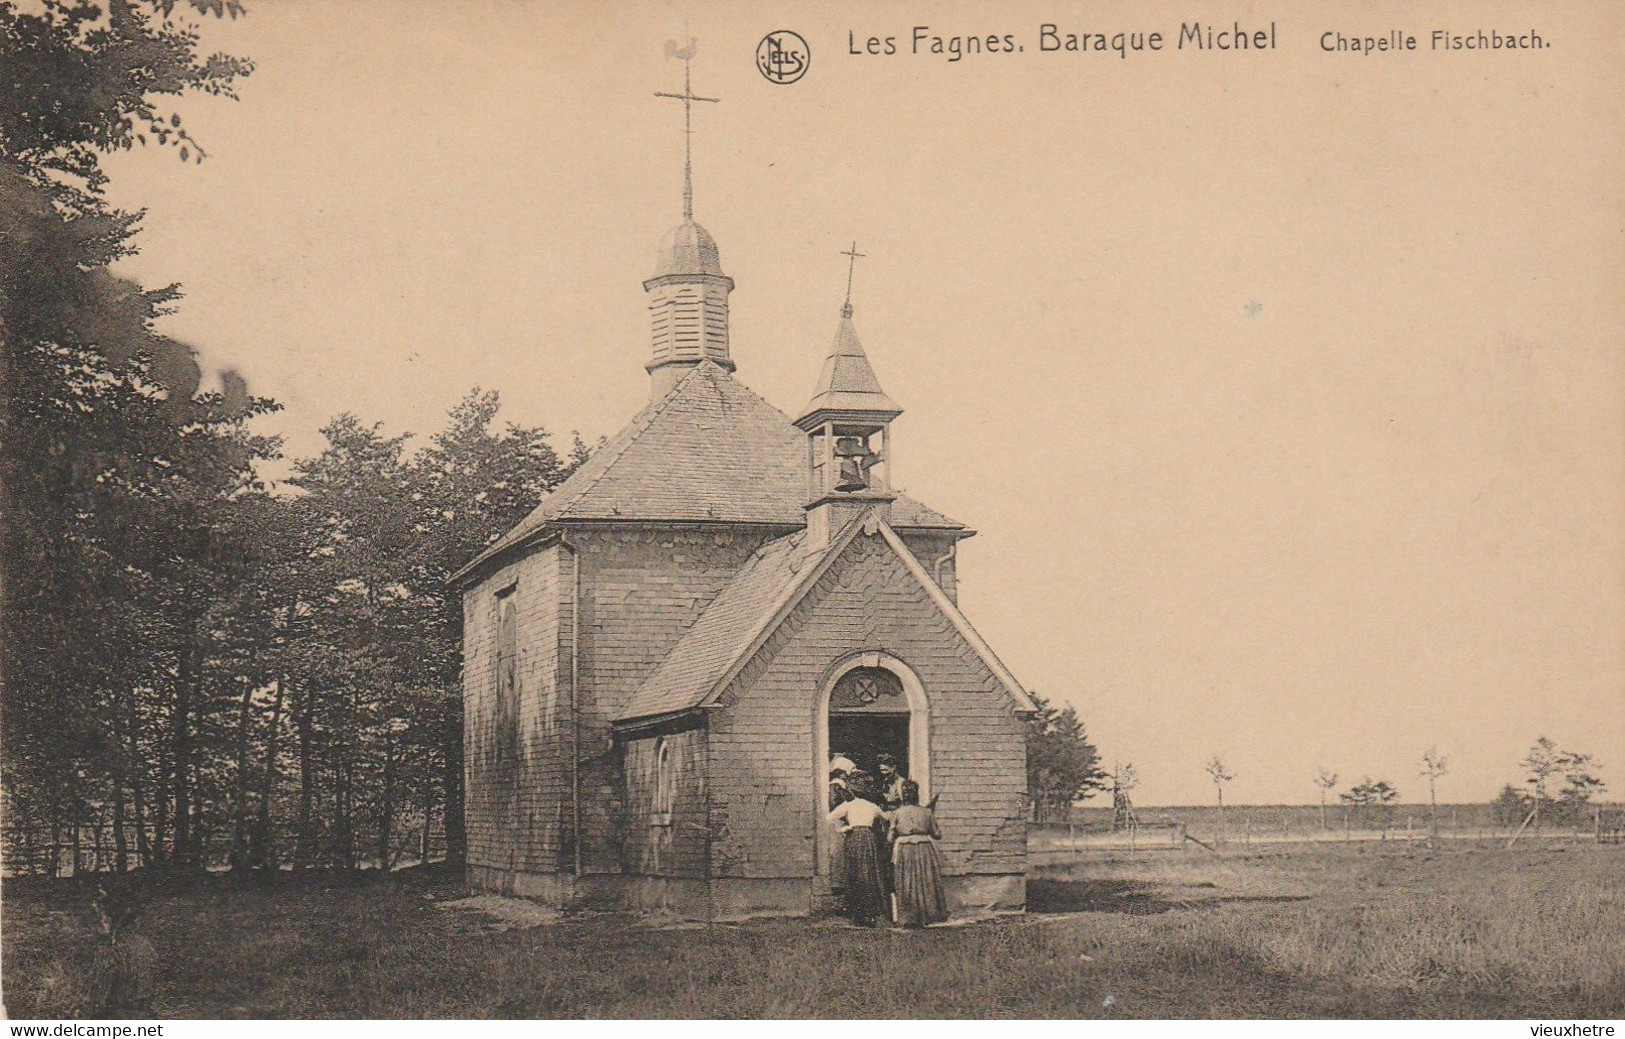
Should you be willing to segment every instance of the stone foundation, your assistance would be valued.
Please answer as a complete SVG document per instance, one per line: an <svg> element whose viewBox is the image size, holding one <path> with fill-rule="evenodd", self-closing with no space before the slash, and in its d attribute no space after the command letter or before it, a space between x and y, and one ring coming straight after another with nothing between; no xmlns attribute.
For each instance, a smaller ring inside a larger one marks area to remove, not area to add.
<svg viewBox="0 0 1625 1039"><path fill-rule="evenodd" d="M813 882L806 878L678 878L615 874L569 875L506 870L470 864L467 879L474 890L519 897L562 908L646 911L667 910L689 919L721 922L763 917L809 916L817 909L840 909L827 898L815 899ZM1023 874L948 876L944 880L950 912L954 917L1025 910L1025 878Z"/></svg>

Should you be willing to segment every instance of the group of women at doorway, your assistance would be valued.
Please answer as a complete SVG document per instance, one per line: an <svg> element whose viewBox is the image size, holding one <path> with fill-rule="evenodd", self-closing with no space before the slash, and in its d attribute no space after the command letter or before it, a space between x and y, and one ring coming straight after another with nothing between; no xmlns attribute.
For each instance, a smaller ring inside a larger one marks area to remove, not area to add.
<svg viewBox="0 0 1625 1039"><path fill-rule="evenodd" d="M911 929L945 921L948 916L937 843L941 835L931 807L920 804L919 785L898 772L895 760L885 754L878 759L877 777L857 769L849 759L837 754L830 766L831 887L840 897L853 924L871 928L883 919Z"/></svg>

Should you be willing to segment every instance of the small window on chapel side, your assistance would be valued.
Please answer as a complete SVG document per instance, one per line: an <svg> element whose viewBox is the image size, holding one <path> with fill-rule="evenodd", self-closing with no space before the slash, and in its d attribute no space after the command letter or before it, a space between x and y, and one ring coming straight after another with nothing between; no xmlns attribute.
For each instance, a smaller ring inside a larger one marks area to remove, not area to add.
<svg viewBox="0 0 1625 1039"><path fill-rule="evenodd" d="M664 736L656 739L654 751L654 764L652 788L651 821L655 826L670 826L674 815L676 794L676 770L671 744Z"/></svg>
<svg viewBox="0 0 1625 1039"><path fill-rule="evenodd" d="M517 609L514 596L510 593L502 596L498 602L498 630L496 662L495 730L494 735L497 762L504 764L518 758L519 727L519 681L517 631Z"/></svg>

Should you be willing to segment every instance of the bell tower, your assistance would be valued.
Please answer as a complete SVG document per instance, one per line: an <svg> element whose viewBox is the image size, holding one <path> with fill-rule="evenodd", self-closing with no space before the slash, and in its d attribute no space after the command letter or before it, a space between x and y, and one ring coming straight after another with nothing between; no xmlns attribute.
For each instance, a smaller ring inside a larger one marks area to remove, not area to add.
<svg viewBox="0 0 1625 1039"><path fill-rule="evenodd" d="M654 276L642 283L649 298L653 355L646 366L651 375L651 400L661 400L689 369L708 359L731 371L736 368L729 351L728 297L735 283L722 272L718 247L709 233L693 219L693 186L691 152L693 103L717 103L719 99L696 96L690 88L690 63L696 49L693 39L684 49L668 43L668 55L683 59L685 67L684 91L680 94L657 92L655 96L683 101L684 109L685 160L683 194L683 222L667 234L660 245Z"/></svg>
<svg viewBox="0 0 1625 1039"><path fill-rule="evenodd" d="M854 245L844 254L850 258L847 294L834 342L824 363L814 396L794 423L807 434L808 485L807 528L814 543L826 542L856 514L879 504L884 511L895 498L891 461L891 423L903 410L883 391L861 345L852 321L851 288L854 261L862 256Z"/></svg>

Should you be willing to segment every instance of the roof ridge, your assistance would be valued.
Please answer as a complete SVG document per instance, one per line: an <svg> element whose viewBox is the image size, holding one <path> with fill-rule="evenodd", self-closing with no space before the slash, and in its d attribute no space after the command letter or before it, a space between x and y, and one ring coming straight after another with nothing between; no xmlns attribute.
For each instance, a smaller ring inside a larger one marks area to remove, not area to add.
<svg viewBox="0 0 1625 1039"><path fill-rule="evenodd" d="M585 481L580 489L570 499L562 501L555 512L555 516L561 516L578 503L609 474L641 436L647 431L686 385L706 364L723 370L707 357L692 368L678 380L661 400L643 410L632 422L637 428L626 437L592 480Z"/></svg>

